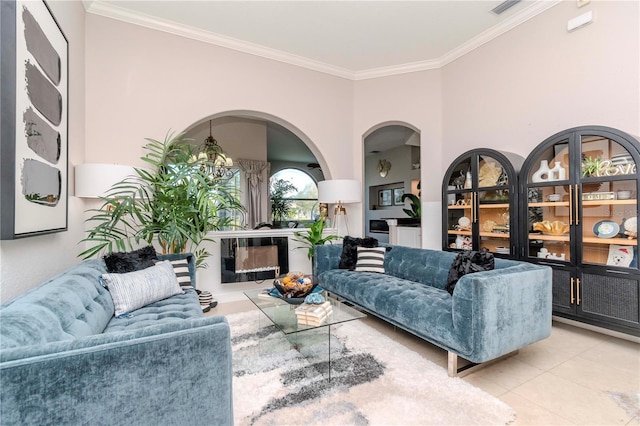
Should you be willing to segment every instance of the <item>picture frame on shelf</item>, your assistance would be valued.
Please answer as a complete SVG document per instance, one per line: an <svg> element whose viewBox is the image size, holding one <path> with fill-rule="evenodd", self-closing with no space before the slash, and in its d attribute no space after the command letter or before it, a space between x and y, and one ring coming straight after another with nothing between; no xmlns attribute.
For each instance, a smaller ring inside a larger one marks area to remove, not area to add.
<svg viewBox="0 0 640 426"><path fill-rule="evenodd" d="M404 205L404 200L403 202L402 197L404 194L404 188L397 188L393 189L393 204L396 205Z"/></svg>
<svg viewBox="0 0 640 426"><path fill-rule="evenodd" d="M392 201L393 201L392 197L393 193L392 194L392 189L384 189L378 191L378 205L383 207L388 206L392 206Z"/></svg>
<svg viewBox="0 0 640 426"><path fill-rule="evenodd" d="M1 54L0 93L2 101L0 167L3 179L0 195L2 210L0 217L1 240L6 240L66 231L68 227L68 133L69 67L68 41L46 1L18 1L2 2L1 24L0 28L3 47Z"/></svg>

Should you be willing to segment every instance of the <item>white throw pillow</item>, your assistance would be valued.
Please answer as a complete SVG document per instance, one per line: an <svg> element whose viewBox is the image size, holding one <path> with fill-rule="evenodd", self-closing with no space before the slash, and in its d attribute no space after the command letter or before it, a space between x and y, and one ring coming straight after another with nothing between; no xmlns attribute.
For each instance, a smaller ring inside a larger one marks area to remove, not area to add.
<svg viewBox="0 0 640 426"><path fill-rule="evenodd" d="M115 308L115 315L118 316L128 313L152 303L165 299L174 295L183 293L178 281L172 265L169 261L162 261L151 267L142 270L121 274L101 274L101 284L108 289L113 300Z"/></svg>
<svg viewBox="0 0 640 426"><path fill-rule="evenodd" d="M368 248L357 246L357 261L355 271L366 272L385 273L384 264L384 260L386 249L385 247L378 247Z"/></svg>

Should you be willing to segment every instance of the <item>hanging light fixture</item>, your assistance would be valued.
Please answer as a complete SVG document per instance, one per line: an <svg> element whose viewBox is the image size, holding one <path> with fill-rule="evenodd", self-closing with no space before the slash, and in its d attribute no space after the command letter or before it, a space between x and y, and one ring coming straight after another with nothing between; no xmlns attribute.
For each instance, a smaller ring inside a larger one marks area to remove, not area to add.
<svg viewBox="0 0 640 426"><path fill-rule="evenodd" d="M229 178L233 176L234 172L232 169L233 165L232 159L225 154L222 148L212 136L212 124L210 119L210 135L204 140L204 153L208 162L209 162L208 171L213 177L224 178Z"/></svg>

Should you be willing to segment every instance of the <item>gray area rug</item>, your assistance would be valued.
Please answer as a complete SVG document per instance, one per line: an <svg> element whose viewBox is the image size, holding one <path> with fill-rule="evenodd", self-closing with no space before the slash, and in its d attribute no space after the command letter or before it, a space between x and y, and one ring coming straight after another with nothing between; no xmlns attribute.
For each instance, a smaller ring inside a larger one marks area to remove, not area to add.
<svg viewBox="0 0 640 426"><path fill-rule="evenodd" d="M449 378L445 370L359 321L354 321L331 327L330 339L326 327L287 340L259 311L228 315L232 337L234 379L233 383L234 417L236 425L418 425L504 425L515 419L515 412L503 402L458 378ZM330 343L331 351L331 380L328 379L327 352Z"/></svg>
<svg viewBox="0 0 640 426"><path fill-rule="evenodd" d="M636 420L640 421L640 393L636 392L620 392L606 391L610 398L611 398L622 408L631 416Z"/></svg>

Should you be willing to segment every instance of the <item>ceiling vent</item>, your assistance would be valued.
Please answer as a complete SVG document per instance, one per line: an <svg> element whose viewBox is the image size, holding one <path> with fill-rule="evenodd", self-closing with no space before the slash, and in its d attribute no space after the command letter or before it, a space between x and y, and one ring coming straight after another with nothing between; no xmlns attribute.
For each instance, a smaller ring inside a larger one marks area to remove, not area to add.
<svg viewBox="0 0 640 426"><path fill-rule="evenodd" d="M506 0L491 10L491 12L496 13L494 14L498 15L504 12L508 9L514 6L522 0Z"/></svg>

